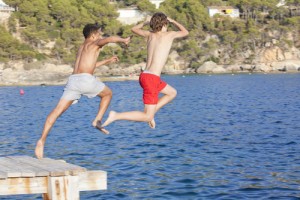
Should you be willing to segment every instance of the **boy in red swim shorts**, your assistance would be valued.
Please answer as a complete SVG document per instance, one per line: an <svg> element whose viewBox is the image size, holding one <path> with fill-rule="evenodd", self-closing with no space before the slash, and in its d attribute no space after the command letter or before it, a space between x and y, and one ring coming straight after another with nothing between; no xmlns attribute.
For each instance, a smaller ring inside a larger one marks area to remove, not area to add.
<svg viewBox="0 0 300 200"><path fill-rule="evenodd" d="M154 116L157 111L176 97L177 91L172 87L160 79L161 72L166 62L174 39L184 37L188 35L188 31L179 23L160 12L154 14L151 18L147 18L146 21L135 26L131 29L134 33L147 39L147 61L145 70L141 74L139 80L140 84L143 89L143 100L145 107L144 111L135 111L119 113L111 111L107 119L103 124L104 127L117 120L125 120L147 122L151 128L155 128L155 123ZM179 29L178 31L167 31L168 23L171 23ZM149 24L152 30L152 31L143 30L142 28ZM165 94L160 98L158 99L159 93Z"/></svg>

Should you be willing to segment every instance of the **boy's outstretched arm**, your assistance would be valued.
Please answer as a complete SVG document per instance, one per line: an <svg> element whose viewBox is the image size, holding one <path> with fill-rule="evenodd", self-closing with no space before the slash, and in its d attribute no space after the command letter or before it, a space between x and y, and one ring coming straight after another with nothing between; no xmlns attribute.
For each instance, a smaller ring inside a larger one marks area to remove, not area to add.
<svg viewBox="0 0 300 200"><path fill-rule="evenodd" d="M113 57L100 61L99 60L96 64L96 67L100 67L100 66L116 62L120 61L118 60L120 59L116 56L111 56Z"/></svg>
<svg viewBox="0 0 300 200"><path fill-rule="evenodd" d="M100 39L98 40L97 43L98 46L102 47L107 44L110 43L123 43L127 45L128 45L131 39L131 37L123 38L116 36L111 36L106 38Z"/></svg>
<svg viewBox="0 0 300 200"><path fill-rule="evenodd" d="M167 18L169 22L175 25L179 30L180 31L175 31L174 36L174 38L178 38L187 36L189 33L187 29L182 25L176 21L168 17L169 18Z"/></svg>
<svg viewBox="0 0 300 200"><path fill-rule="evenodd" d="M136 25L131 29L133 33L134 33L140 36L147 37L148 37L150 32L145 30L142 30L142 28L150 23L151 17L147 17L145 21L141 23Z"/></svg>

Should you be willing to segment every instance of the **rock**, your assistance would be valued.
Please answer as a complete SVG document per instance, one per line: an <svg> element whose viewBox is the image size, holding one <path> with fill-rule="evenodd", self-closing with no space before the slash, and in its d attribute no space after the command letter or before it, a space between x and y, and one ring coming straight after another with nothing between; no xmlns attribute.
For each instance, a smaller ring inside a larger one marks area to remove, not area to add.
<svg viewBox="0 0 300 200"><path fill-rule="evenodd" d="M108 66L104 65L103 66L97 67L95 70L95 74L98 75L108 75L108 74L110 70L110 68Z"/></svg>
<svg viewBox="0 0 300 200"><path fill-rule="evenodd" d="M181 71L185 69L186 68L185 63L185 61L180 57L176 51L172 51L169 56L169 57L168 61L163 70L166 73L178 73L175 71Z"/></svg>
<svg viewBox="0 0 300 200"><path fill-rule="evenodd" d="M279 47L275 46L273 47L264 49L260 55L258 61L260 63L264 63L271 62L280 61L285 59L284 53Z"/></svg>
<svg viewBox="0 0 300 200"><path fill-rule="evenodd" d="M241 71L251 71L255 69L255 66L254 65L244 64L240 66Z"/></svg>
<svg viewBox="0 0 300 200"><path fill-rule="evenodd" d="M214 73L226 73L227 72L222 66L218 66L211 71Z"/></svg>
<svg viewBox="0 0 300 200"><path fill-rule="evenodd" d="M70 73L74 72L73 71L73 69L70 65L66 65L60 64L62 65L57 65L50 63L45 63L43 67L44 70L52 72Z"/></svg>
<svg viewBox="0 0 300 200"><path fill-rule="evenodd" d="M12 62L12 60L10 63L9 61L7 65L11 68L15 70L24 70L24 62L20 61L14 61Z"/></svg>
<svg viewBox="0 0 300 200"><path fill-rule="evenodd" d="M240 66L241 65L235 65L237 64L233 65L223 65L223 68L229 73L233 73L241 71Z"/></svg>
<svg viewBox="0 0 300 200"><path fill-rule="evenodd" d="M271 72L272 71L272 67L268 65L263 63L258 63L260 64L256 64L256 70L255 68L256 71L267 72Z"/></svg>
<svg viewBox="0 0 300 200"><path fill-rule="evenodd" d="M273 70L278 71L282 71L293 72L298 71L298 70L300 67L300 61L298 60L286 60L288 61L276 62L271 63L271 65L273 69Z"/></svg>
<svg viewBox="0 0 300 200"><path fill-rule="evenodd" d="M215 67L216 68L217 68L217 64L215 62L211 61L208 61L206 62L198 68L196 72L199 73L211 73Z"/></svg>
<svg viewBox="0 0 300 200"><path fill-rule="evenodd" d="M191 68L186 68L188 69L185 69L184 73L187 74L195 73L195 69Z"/></svg>
<svg viewBox="0 0 300 200"><path fill-rule="evenodd" d="M272 39L272 44L274 44L274 45L278 43L279 42L275 39Z"/></svg>

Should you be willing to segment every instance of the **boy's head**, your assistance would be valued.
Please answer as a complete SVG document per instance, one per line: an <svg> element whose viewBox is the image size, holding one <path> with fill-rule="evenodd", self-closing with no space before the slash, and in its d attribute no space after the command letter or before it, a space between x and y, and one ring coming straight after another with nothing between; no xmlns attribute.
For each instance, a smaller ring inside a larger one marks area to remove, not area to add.
<svg viewBox="0 0 300 200"><path fill-rule="evenodd" d="M98 23L94 23L96 24L89 24L85 25L84 29L83 30L83 34L85 38L86 39L93 35L94 34L100 33L101 31L101 27L102 26L98 25Z"/></svg>
<svg viewBox="0 0 300 200"><path fill-rule="evenodd" d="M155 32L161 31L163 26L167 26L169 22L167 19L167 17L164 13L160 12L156 12L158 13L155 13L152 17L150 21L150 26L154 33Z"/></svg>

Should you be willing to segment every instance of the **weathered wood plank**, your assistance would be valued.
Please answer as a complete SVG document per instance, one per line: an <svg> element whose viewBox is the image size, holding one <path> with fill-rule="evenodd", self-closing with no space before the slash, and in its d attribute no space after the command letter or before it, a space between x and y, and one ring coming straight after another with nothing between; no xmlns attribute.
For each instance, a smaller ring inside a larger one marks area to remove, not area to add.
<svg viewBox="0 0 300 200"><path fill-rule="evenodd" d="M1 165L0 168L0 179L6 179L7 177L7 173L1 170Z"/></svg>
<svg viewBox="0 0 300 200"><path fill-rule="evenodd" d="M107 172L99 170L97 171L90 171L84 172L79 174L79 191L83 191L98 190L106 190L107 188Z"/></svg>
<svg viewBox="0 0 300 200"><path fill-rule="evenodd" d="M7 158L12 160L17 163L17 164L22 166L23 169L26 169L34 172L35 174L35 176L49 176L51 171L39 168L40 167L36 167L23 162L22 161L20 158L21 157L8 156Z"/></svg>
<svg viewBox="0 0 300 200"><path fill-rule="evenodd" d="M13 160L10 159L5 157L0 157L0 164L2 167L2 169L6 170L8 178L9 177L33 177L35 176L35 172L27 168L26 167L26 166L21 165Z"/></svg>
<svg viewBox="0 0 300 200"><path fill-rule="evenodd" d="M78 173L86 171L86 169L80 166L75 165L57 160L52 159L48 158L38 159L27 156L14 156L14 159L16 159L20 161L33 166L38 167L42 169L47 169L50 173L51 176L56 176L73 175L77 175Z"/></svg>
<svg viewBox="0 0 300 200"><path fill-rule="evenodd" d="M65 170L52 165L50 165L44 162L42 162L42 159L37 159L27 156L14 156L14 159L16 159L23 163L27 165L32 166L36 168L39 168L40 170L44 170L48 171L51 176L63 176L71 174L67 171L65 171Z"/></svg>
<svg viewBox="0 0 300 200"><path fill-rule="evenodd" d="M42 162L52 165L54 165L59 168L64 169L64 170L69 172L71 176L72 175L78 175L79 173L87 171L86 168L84 168L80 166L68 163L64 161L60 160L55 160L48 158L44 158L43 157Z"/></svg>
<svg viewBox="0 0 300 200"><path fill-rule="evenodd" d="M45 193L47 192L48 182L48 177L31 177L26 178L25 177L21 178L14 178L0 179L0 196L3 195L8 195L27 194L40 194Z"/></svg>
<svg viewBox="0 0 300 200"><path fill-rule="evenodd" d="M20 172L15 171L11 170L12 169L6 166L1 165L1 162L0 164L0 170L3 174L3 176L8 177L20 177L22 173Z"/></svg>

